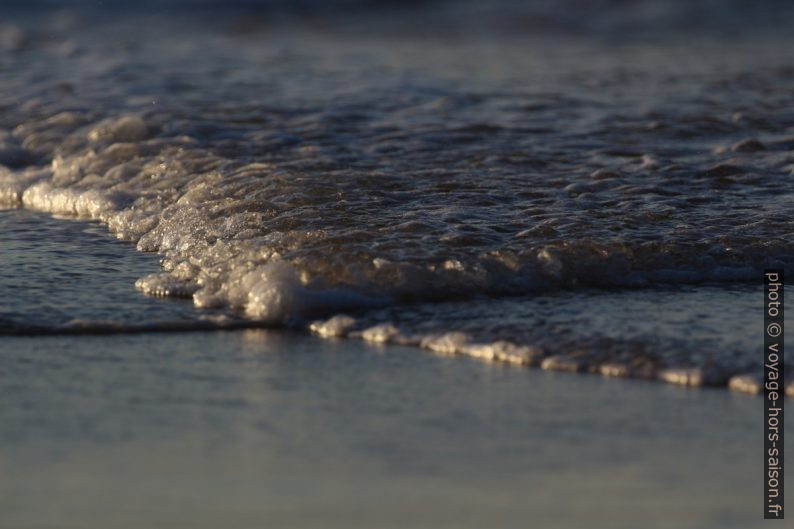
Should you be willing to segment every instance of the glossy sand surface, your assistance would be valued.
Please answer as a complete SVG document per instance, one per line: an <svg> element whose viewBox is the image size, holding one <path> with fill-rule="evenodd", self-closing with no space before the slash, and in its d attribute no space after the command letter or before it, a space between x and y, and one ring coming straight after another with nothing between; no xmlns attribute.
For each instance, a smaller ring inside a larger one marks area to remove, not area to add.
<svg viewBox="0 0 794 529"><path fill-rule="evenodd" d="M760 399L719 390L689 390L659 384L515 369L463 359L449 360L409 348L368 346L357 342L320 340L274 331L227 332L94 337L5 338L0 381L0 474L1 528L256 527L525 527L529 523L552 527L632 527L760 527L761 458Z"/></svg>

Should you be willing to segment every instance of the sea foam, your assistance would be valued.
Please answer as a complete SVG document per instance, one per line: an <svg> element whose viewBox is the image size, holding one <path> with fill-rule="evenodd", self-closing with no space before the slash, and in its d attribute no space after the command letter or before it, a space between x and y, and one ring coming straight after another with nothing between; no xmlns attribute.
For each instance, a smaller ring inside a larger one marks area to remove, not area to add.
<svg viewBox="0 0 794 529"><path fill-rule="evenodd" d="M666 379L681 384L720 383L747 372L745 363L713 353L718 370L708 371L695 343L662 346L648 336L568 344L553 326L544 336L523 336L516 321L481 323L449 317L438 305L460 302L480 306L496 299L554 294L576 296L589 290L646 292L673 286L756 281L765 267L794 271L794 225L791 220L792 136L792 79L786 46L769 47L766 41L701 42L696 53L678 39L620 47L601 43L585 46L567 32L497 39L497 47L431 35L432 44L378 32L359 36L302 28L288 34L275 31L246 40L199 19L205 40L185 39L185 31L153 18L144 23L90 19L76 31L41 21L35 29L14 22L0 31L4 75L0 97L0 204L101 221L119 238L160 256L163 272L142 277L135 284L146 295L188 297L197 307L223 309L264 324L303 326L344 312L361 325L340 319L315 325L318 335L358 337L373 342L419 345L435 352L565 370ZM369 311L410 306L424 317L364 317Z"/></svg>

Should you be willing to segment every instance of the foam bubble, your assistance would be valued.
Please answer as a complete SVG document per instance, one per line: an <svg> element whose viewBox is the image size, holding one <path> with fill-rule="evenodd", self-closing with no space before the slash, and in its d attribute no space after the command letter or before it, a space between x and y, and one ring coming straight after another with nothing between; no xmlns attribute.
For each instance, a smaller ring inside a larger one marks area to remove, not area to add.
<svg viewBox="0 0 794 529"><path fill-rule="evenodd" d="M359 332L351 333L351 336L358 337L366 341L376 343L400 343L402 336L399 331L394 325L388 323L385 323L370 327Z"/></svg>
<svg viewBox="0 0 794 529"><path fill-rule="evenodd" d="M343 337L347 335L356 322L354 318L344 315L337 315L325 321L318 320L310 324L309 329L314 333L322 337Z"/></svg>
<svg viewBox="0 0 794 529"><path fill-rule="evenodd" d="M88 132L87 136L90 141L95 143L104 142L110 143L123 142L135 142L140 141L146 138L148 134L148 128L143 120L140 116L130 115L106 120L98 124Z"/></svg>

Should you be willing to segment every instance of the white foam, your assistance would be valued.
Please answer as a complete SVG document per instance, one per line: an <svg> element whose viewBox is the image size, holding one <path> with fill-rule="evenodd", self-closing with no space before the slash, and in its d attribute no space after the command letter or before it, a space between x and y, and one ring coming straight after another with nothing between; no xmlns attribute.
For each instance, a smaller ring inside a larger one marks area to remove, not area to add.
<svg viewBox="0 0 794 529"><path fill-rule="evenodd" d="M366 329L362 331L349 334L353 337L359 337L365 341L376 343L398 343L401 335L398 329L393 325L388 323L384 323Z"/></svg>
<svg viewBox="0 0 794 529"><path fill-rule="evenodd" d="M135 287L145 294L153 296L166 297L191 297L199 287L192 283L179 280L167 274L162 273L146 275L135 282Z"/></svg>
<svg viewBox="0 0 794 529"><path fill-rule="evenodd" d="M103 142L115 143L118 142L135 142L140 141L146 138L148 134L148 128L141 116L129 115L106 120L98 124L89 131L87 136L89 140L96 143Z"/></svg>
<svg viewBox="0 0 794 529"><path fill-rule="evenodd" d="M103 191L93 189L81 190L54 187L50 182L42 181L29 186L22 194L22 205L28 208L46 211L54 214L65 215L107 221L111 215L130 203L133 199L130 195L123 192Z"/></svg>
<svg viewBox="0 0 794 529"><path fill-rule="evenodd" d="M545 229L520 231L516 237L526 249L507 247L480 252L458 229L448 226L430 243L423 231L434 229L432 212L424 221L397 224L411 229L391 234L392 227L368 228L367 222L376 222L377 214L361 225L349 226L350 213L335 213L331 187L346 188L345 178L330 184L310 176L293 177L277 164L254 161L240 166L201 148L195 139L183 136L149 138L155 129L140 115L122 115L91 123L88 113L62 112L18 126L9 142L43 142L38 147L52 150L51 166L0 171L0 203L103 221L118 238L136 242L138 250L161 253L167 275L142 278L137 286L148 294L182 296L191 293L198 307L231 307L253 318L282 323L310 317L317 313L375 306L406 299L419 300L490 293L511 293L582 284L637 286L649 281L698 281L712 277L730 279L754 273L752 266L722 267L716 259L691 252L681 255L701 266L686 268L662 250L637 252L625 245L566 240L533 246L532 238L564 238L562 218L547 217L538 225ZM562 188L595 194L613 182L605 168L594 182L568 184ZM401 250L405 236L422 238L408 241L415 246L408 252ZM356 199L369 201L377 192L369 189ZM482 348L472 355L497 355ZM316 148L305 156L323 156Z"/></svg>
<svg viewBox="0 0 794 529"><path fill-rule="evenodd" d="M763 377L759 375L749 374L744 374L731 377L728 383L728 388L732 391L751 394L757 394L763 391Z"/></svg>
<svg viewBox="0 0 794 529"><path fill-rule="evenodd" d="M536 365L543 356L543 351L539 348L527 345L518 345L504 340L500 340L492 343L480 344L470 344L463 348L462 352L468 356L482 360L528 366L531 365Z"/></svg>
<svg viewBox="0 0 794 529"><path fill-rule="evenodd" d="M51 172L46 169L33 168L15 172L0 166L0 206L11 207L20 207L23 203L23 195L26 190L36 183L51 177Z"/></svg>
<svg viewBox="0 0 794 529"><path fill-rule="evenodd" d="M356 322L355 318L345 315L337 315L325 321L319 320L311 323L309 327L310 331L322 337L345 337Z"/></svg>
<svg viewBox="0 0 794 529"><path fill-rule="evenodd" d="M460 354L470 338L466 334L459 332L450 332L434 336L426 336L420 340L420 346L435 353L446 355L453 355Z"/></svg>

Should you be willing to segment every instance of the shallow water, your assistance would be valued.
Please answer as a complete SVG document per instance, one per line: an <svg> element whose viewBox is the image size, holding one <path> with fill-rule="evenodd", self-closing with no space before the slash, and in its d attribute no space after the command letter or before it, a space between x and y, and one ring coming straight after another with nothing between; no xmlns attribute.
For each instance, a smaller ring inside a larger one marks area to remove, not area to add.
<svg viewBox="0 0 794 529"><path fill-rule="evenodd" d="M132 264L137 288L148 295L187 298L199 309L272 326L305 327L343 312L357 319L314 325L322 333L419 344L438 350L475 356L525 363L559 368L720 385L757 370L750 334L751 288L769 266L793 270L791 214L794 135L791 9L776 3L777 15L741 2L725 4L641 1L624 10L616 2L600 2L598 9L538 2L525 8L508 1L495 8L434 4L423 11L382 6L308 14L273 3L222 9L205 3L193 12L177 1L158 9L110 7L53 11L9 7L1 30L0 204L99 221L119 238L162 257L162 271ZM599 308L609 304L606 320L622 321L637 309L648 319L674 313L679 303L693 322L702 296L732 307L729 322L707 315L695 323L661 330L595 333ZM536 320L549 298L578 308L556 331ZM63 305L57 326L94 309ZM195 315L181 305L149 313L153 317ZM464 322L448 317L465 306ZM710 15L685 24L695 13Z"/></svg>
<svg viewBox="0 0 794 529"><path fill-rule="evenodd" d="M156 299L142 296L134 289L134 281L143 271L156 271L159 267L156 257L135 252L126 244L109 238L105 227L95 222L77 222L71 219L54 219L50 215L22 210L0 211L0 266L4 272L0 277L0 333L37 333L74 327L99 326L104 322L130 327L164 321L198 320L202 315L188 302L163 303Z"/></svg>
<svg viewBox="0 0 794 529"><path fill-rule="evenodd" d="M348 315L313 322L308 328L323 337L360 339L371 342L418 346L442 355L462 355L485 360L540 367L546 369L661 380L686 385L731 385L737 391L758 392L760 375L757 359L759 316L763 311L758 286L741 283L659 287L652 289L578 289L519 296L398 305L376 309L354 310ZM95 222L55 219L44 214L21 210L0 210L0 244L3 248L2 267L13 272L0 276L0 335L147 333L273 326L267 322L242 318L222 310L199 309L186 300L165 301L141 295L132 284L139 273L159 268L157 256L135 252L129 244L109 239L103 226Z"/></svg>

